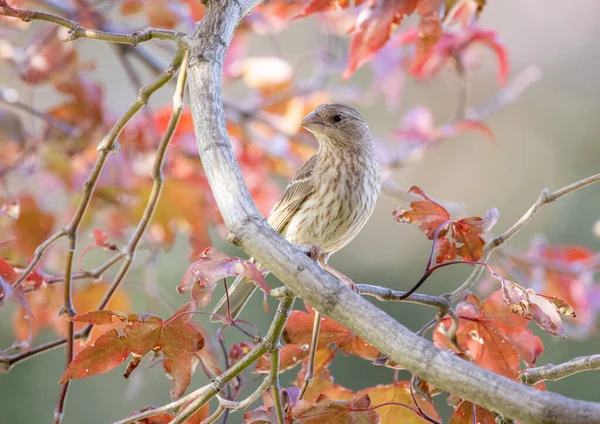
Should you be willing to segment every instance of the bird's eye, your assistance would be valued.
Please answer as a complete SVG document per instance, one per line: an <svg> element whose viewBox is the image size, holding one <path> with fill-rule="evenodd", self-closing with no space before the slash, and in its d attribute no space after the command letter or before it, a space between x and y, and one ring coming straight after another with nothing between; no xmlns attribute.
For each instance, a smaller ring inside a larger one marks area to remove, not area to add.
<svg viewBox="0 0 600 424"><path fill-rule="evenodd" d="M332 119L333 119L333 121L337 123L341 121L342 120L342 116L339 114L335 114L337 115L334 115Z"/></svg>

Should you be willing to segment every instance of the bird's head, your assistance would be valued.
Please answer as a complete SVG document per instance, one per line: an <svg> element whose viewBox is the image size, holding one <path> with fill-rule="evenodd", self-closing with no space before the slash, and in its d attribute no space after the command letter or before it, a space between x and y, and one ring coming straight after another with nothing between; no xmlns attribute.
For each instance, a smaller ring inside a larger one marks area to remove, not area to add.
<svg viewBox="0 0 600 424"><path fill-rule="evenodd" d="M358 111L351 107L343 104L322 104L302 120L301 125L314 134L318 141L322 144L330 145L347 148L352 147L358 147L365 144L372 145L370 132L367 124Z"/></svg>

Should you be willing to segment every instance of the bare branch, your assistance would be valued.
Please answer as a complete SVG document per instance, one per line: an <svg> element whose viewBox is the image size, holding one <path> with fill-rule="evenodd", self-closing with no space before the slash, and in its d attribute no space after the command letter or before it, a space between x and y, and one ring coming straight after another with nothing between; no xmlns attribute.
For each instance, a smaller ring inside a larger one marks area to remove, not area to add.
<svg viewBox="0 0 600 424"><path fill-rule="evenodd" d="M246 187L231 147L226 129L221 90L222 64L226 48L240 19L260 1L257 0L225 0L218 2L209 2L204 20L195 33L190 61L190 87L191 103L200 157L217 204L229 231L229 241L239 246L262 263L289 288L319 311L364 339L394 361L440 388L482 406L529 423L557 422L566 423L600 423L600 404L575 400L551 393L538 391L465 361L448 352L438 349L428 341L414 334L371 303L354 293L334 277L328 274L297 247L288 242L271 228L255 207ZM177 422L181 422L190 414L183 414ZM194 403L200 406L206 399Z"/></svg>
<svg viewBox="0 0 600 424"><path fill-rule="evenodd" d="M519 377L522 382L529 385L534 385L541 381L548 380L558 380L580 372L600 369L600 354L575 358L567 362L558 365L548 364L547 365L535 368L526 369Z"/></svg>
<svg viewBox="0 0 600 424"><path fill-rule="evenodd" d="M174 31L149 27L143 30L128 34L87 29L82 26L77 22L54 14L39 11L19 9L12 7L4 0L0 0L0 15L5 16L18 18L25 22L39 20L49 22L70 29L70 35L68 39L63 41L74 41L80 38L85 38L110 42L115 43L129 44L134 46L152 39L157 39L174 41L186 48L185 34Z"/></svg>
<svg viewBox="0 0 600 424"><path fill-rule="evenodd" d="M492 252L498 247L504 243L513 236L528 223L543 206L575 191L593 184L600 181L600 173L583 179L550 193L545 188L541 193L537 200L523 216L511 227L502 234L489 241L484 248L480 262L487 262ZM476 284L484 270L484 266L477 266L473 272L465 282L458 288L447 296L451 302L457 301Z"/></svg>

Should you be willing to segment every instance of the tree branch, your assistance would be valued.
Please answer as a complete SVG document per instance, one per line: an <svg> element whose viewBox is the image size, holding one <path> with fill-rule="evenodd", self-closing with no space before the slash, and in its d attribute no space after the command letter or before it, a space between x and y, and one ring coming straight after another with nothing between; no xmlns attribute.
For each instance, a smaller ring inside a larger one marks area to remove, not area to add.
<svg viewBox="0 0 600 424"><path fill-rule="evenodd" d="M66 28L70 30L70 34L68 39L63 41L74 41L80 38L85 38L110 42L115 43L129 44L134 46L152 39L157 39L174 41L186 48L185 34L174 31L149 27L143 30L134 32L130 34L87 29L82 26L77 22L54 14L39 11L19 9L12 7L4 0L0 0L0 15L4 16L13 17L20 19L24 22L39 20L53 23Z"/></svg>
<svg viewBox="0 0 600 424"><path fill-rule="evenodd" d="M420 304L437 308L445 312L450 306L450 302L446 299L442 297L426 295L414 293L407 298L403 298L406 294L406 292L398 291L385 287L363 284L357 284L356 287L361 295L365 295L372 296L381 301L400 301Z"/></svg>
<svg viewBox="0 0 600 424"><path fill-rule="evenodd" d="M230 144L225 124L221 90L222 64L227 46L240 19L261 1L257 0L225 0L217 2L209 2L204 20L194 35L190 64L190 90L192 110L200 157L215 198L229 232L229 241L239 246L262 263L294 292L318 310L363 338L393 360L436 386L482 406L529 423L559 422L564 423L600 423L600 404L575 400L547 392L541 392L474 365L434 346L428 341L416 335L366 300L358 296L335 278L324 271L297 247L288 242L270 227L257 210L245 185ZM178 423L190 414L184 413Z"/></svg>
<svg viewBox="0 0 600 424"><path fill-rule="evenodd" d="M557 365L549 364L540 367L527 369L519 376L520 380L524 383L532 386L541 381L548 380L558 380L580 372L600 369L600 354L575 358L567 362Z"/></svg>
<svg viewBox="0 0 600 424"><path fill-rule="evenodd" d="M537 200L521 218L507 230L502 234L489 241L484 248L480 262L487 262L492 252L498 247L504 243L513 236L526 225L543 206L575 191L593 184L600 181L600 173L583 179L550 193L547 188L543 190ZM468 291L476 284L484 270L484 266L477 266L473 272L469 277L461 286L451 293L445 296L452 302L455 302L463 297L464 294Z"/></svg>

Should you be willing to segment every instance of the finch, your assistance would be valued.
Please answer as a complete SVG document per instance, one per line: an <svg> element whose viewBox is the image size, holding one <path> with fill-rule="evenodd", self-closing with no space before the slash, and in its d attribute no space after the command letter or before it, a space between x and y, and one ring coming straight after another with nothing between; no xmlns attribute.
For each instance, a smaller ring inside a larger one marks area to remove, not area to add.
<svg viewBox="0 0 600 424"><path fill-rule="evenodd" d="M302 120L301 125L314 134L319 144L318 151L302 166L283 192L270 213L268 219L269 224L289 241L301 246L317 246L323 252L325 264L331 255L346 246L361 230L371 215L379 198L381 189L381 169L377 159L369 127L358 111L344 104L322 104ZM235 319L239 314L256 287L251 281L239 276L228 291L231 317ZM213 312L222 316L227 316L227 302L224 296ZM212 321L220 321L214 316Z"/></svg>

